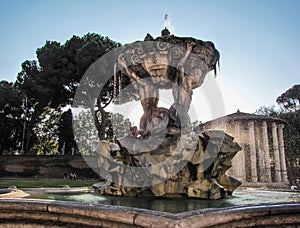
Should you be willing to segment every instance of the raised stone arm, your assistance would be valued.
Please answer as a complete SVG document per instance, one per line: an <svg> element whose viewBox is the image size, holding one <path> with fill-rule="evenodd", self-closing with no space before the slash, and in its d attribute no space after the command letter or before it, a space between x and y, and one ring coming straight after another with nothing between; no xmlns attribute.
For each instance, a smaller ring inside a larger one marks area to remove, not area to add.
<svg viewBox="0 0 300 228"><path fill-rule="evenodd" d="M165 116L163 112L167 112L166 111L165 109L160 109L157 107L159 98L159 90L150 82L152 82L151 78L148 78L142 79L133 71L128 67L125 59L122 55L118 59L119 64L123 67L127 75L132 79L139 85L138 88L139 93L141 101L141 103L144 112L140 120L140 132L139 132L142 136L143 137L147 137L150 133L152 129L157 124L151 123L157 118L164 119Z"/></svg>
<svg viewBox="0 0 300 228"><path fill-rule="evenodd" d="M136 75L134 71L130 70L124 57L123 56L119 56L118 61L118 62L124 69L127 75L131 78L136 81L140 80L140 78Z"/></svg>
<svg viewBox="0 0 300 228"><path fill-rule="evenodd" d="M192 51L192 49L196 42L194 41L189 41L188 43L187 41L187 46L185 54L180 60L177 65L178 68L181 69L185 63L188 57Z"/></svg>
<svg viewBox="0 0 300 228"><path fill-rule="evenodd" d="M179 84L174 87L173 88L173 94L174 100L176 104L171 108L171 112L174 112L174 108L175 109L181 108L178 106L182 106L182 110L182 111L186 112L189 110L189 106L191 101L192 90L192 86L190 81L186 75L185 77L184 66L184 65L189 56L192 51L193 47L196 43L195 41L191 40L185 43L187 44L186 51L184 55L179 61L177 65L177 67L180 71L178 76L181 78L176 77L176 82ZM178 110L175 111L178 112Z"/></svg>

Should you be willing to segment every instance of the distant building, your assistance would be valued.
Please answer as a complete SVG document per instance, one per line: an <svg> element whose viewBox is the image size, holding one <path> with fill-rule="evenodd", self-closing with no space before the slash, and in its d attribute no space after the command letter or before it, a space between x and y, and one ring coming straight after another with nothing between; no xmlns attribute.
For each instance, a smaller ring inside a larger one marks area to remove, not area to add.
<svg viewBox="0 0 300 228"><path fill-rule="evenodd" d="M235 157L232 162L234 166L228 170L229 174L242 180L244 186L263 186L278 187L283 186L289 183L287 173L285 151L284 146L283 129L286 123L284 120L267 116L244 113L238 110L237 112L208 122L204 123L199 126L199 129L218 129L223 130L234 137L235 141L239 143L242 149Z"/></svg>

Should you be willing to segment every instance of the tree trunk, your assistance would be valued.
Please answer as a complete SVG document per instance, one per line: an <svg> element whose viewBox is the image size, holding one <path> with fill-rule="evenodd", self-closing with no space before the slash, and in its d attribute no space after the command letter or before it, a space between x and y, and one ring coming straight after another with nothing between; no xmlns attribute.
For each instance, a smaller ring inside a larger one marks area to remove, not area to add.
<svg viewBox="0 0 300 228"><path fill-rule="evenodd" d="M105 104L102 106L101 100L101 96L99 95L97 99L97 106L98 110L94 112L95 114L95 124L98 132L98 136L100 140L102 140L106 138L105 135L106 132L105 131L106 128L108 115L105 109L111 102L113 100L113 96L111 96L110 100ZM100 122L97 114L98 114L99 111L101 115L101 120Z"/></svg>
<svg viewBox="0 0 300 228"><path fill-rule="evenodd" d="M27 128L27 133L25 139L26 137L26 142L23 148L24 149L23 153L24 153L23 155L29 154L28 153L30 149L29 147L31 138L31 131L32 127L30 124L28 130Z"/></svg>
<svg viewBox="0 0 300 228"><path fill-rule="evenodd" d="M100 106L96 112L95 110L95 124L98 132L98 136L100 140L104 140L105 138L105 130L107 122L107 114L105 110ZM99 111L101 115L101 120L99 120L98 113Z"/></svg>
<svg viewBox="0 0 300 228"><path fill-rule="evenodd" d="M39 121L38 117L42 114L43 110L36 107L36 109L33 114L30 121L28 121L26 128L26 135L25 139L26 142L23 149L24 149L24 155L28 154L30 150L32 145L34 145L30 142L35 138L31 136L34 134L33 129L34 125Z"/></svg>

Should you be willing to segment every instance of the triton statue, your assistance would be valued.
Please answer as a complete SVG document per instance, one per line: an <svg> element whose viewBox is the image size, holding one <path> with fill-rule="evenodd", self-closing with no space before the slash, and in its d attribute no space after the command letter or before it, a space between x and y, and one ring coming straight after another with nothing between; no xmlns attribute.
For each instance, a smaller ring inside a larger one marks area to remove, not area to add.
<svg viewBox="0 0 300 228"><path fill-rule="evenodd" d="M206 74L211 70L216 71L216 65L219 59L219 53L215 48L212 42L205 42L191 38L183 38L170 35L165 28L161 37L154 39L151 35L147 34L145 42L137 43L135 49L130 48L123 50L118 59L119 64L123 69L124 73L139 85L139 93L144 112L140 122L140 126L141 134L145 137L150 133L150 123L153 118L163 118L167 114L171 119L169 122L169 132L175 127L179 128L179 116L183 113L187 113L192 99L193 89L199 87L203 82ZM174 103L168 111L163 108L157 108L159 97L159 88L166 88L171 85L174 99Z"/></svg>
<svg viewBox="0 0 300 228"><path fill-rule="evenodd" d="M219 53L212 42L207 42L189 37L178 37L173 35L165 28L159 37L155 39L148 33L143 42L136 42L132 45L124 45L118 55L116 61L122 73L131 79L132 83L138 94L143 110L143 114L140 120L139 138L136 134L129 134L125 137L117 140L118 145L113 151L110 142L102 141L101 147L105 153L99 153L100 158L98 162L100 167L106 167L107 182L94 186L103 194L137 196L152 195L158 197L169 197L182 196L213 199L223 198L232 194L233 190L242 183L238 180L227 175L226 171L231 167L231 160L241 148L237 143L233 142L233 138L222 131L205 130L197 134L191 130L188 113L194 89L201 86L208 72L213 70L216 76L216 70L219 59ZM160 89L171 89L174 101L170 108L158 107Z"/></svg>

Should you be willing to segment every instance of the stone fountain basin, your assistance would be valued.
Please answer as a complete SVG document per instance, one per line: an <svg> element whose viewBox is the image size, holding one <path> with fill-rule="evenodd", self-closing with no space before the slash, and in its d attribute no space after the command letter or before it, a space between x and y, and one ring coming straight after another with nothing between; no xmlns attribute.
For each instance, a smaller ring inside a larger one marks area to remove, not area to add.
<svg viewBox="0 0 300 228"><path fill-rule="evenodd" d="M200 210L206 210L221 208L227 208L237 206L260 205L264 204L287 203L300 203L300 192L277 191L273 190L267 190L247 188L246 189L242 188L237 189L233 194L233 196L225 199L214 200L183 198L164 198L142 197L130 197L108 196L101 195L97 193L91 192L91 189L84 188L70 189L26 189L25 192L31 194L25 198L34 199L47 199L63 201L79 202L89 204L99 204L117 206L123 206L127 207L145 209L170 213L175 214Z"/></svg>
<svg viewBox="0 0 300 228"><path fill-rule="evenodd" d="M158 227L221 227L225 226L231 227L276 226L280 227L285 226L292 226L300 225L300 203L285 203L245 206L237 206L228 208L200 210L175 214L121 206L86 204L71 202L67 202L43 200L5 199L0 201L0 223L5 226L11 227L23 225L38 227L82 227Z"/></svg>
<svg viewBox="0 0 300 228"><path fill-rule="evenodd" d="M9 226L16 226L24 224L36 227L63 227L67 226L102 227L210 227L227 226L234 227L239 226L243 227L260 226L276 226L280 227L290 225L300 225L300 192L273 191L246 189L236 191L233 197L225 200L210 200L211 204L206 208L196 209L195 204L205 204L206 200L196 200L186 199L194 204L187 204L191 211L173 212L160 211L134 207L118 202L117 199L124 199L127 197L116 197L111 201L120 205L111 205L99 202L96 204L90 201L82 202L77 202L37 199L0 199L0 223ZM40 189L36 194L62 195L62 192L57 189ZM83 196L92 193L75 193L67 189L64 194L71 196L75 194ZM159 200L164 202L164 208L172 207L168 203L169 199ZM137 198L130 198L132 202L140 200L146 204L146 198L141 199ZM181 205L184 199L170 199ZM218 204L224 208L217 208ZM228 200L228 204L224 203ZM106 197L98 195L100 197Z"/></svg>

